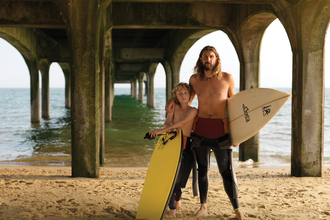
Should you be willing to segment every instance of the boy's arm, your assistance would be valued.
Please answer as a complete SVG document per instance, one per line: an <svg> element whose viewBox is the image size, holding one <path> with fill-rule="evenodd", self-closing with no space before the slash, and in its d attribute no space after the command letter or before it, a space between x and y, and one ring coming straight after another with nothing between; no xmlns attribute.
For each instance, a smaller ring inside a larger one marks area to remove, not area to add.
<svg viewBox="0 0 330 220"><path fill-rule="evenodd" d="M158 130L154 130L150 132L150 134L152 137L156 137L156 136L172 129L177 129L181 128L188 123L194 119L197 113L197 109L193 108L192 108L182 120L171 125L163 129Z"/></svg>

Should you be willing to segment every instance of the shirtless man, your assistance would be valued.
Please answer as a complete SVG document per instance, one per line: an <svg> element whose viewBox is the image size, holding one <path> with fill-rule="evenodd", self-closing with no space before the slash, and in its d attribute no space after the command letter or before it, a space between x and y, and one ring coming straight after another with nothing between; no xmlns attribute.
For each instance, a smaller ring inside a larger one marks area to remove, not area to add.
<svg viewBox="0 0 330 220"><path fill-rule="evenodd" d="M191 149L190 140L192 126L194 119L197 114L197 109L188 105L190 98L190 86L186 83L179 83L173 90L173 95L176 103L174 105L174 111L168 114L164 124L164 128L159 130L154 130L149 133L151 137L155 137L167 131L175 129L182 129L183 139L183 149L181 164L179 172L175 186L169 202L170 213L170 217L175 218L176 216L176 210L180 210L180 201L182 193L181 188L184 188L189 177L192 168L195 162Z"/></svg>
<svg viewBox="0 0 330 220"><path fill-rule="evenodd" d="M235 211L236 217L238 220L244 219L244 214L240 211L238 201L238 192L235 173L232 164L232 151L229 136L227 133L226 110L227 99L236 94L234 80L231 74L221 71L221 65L219 56L215 48L210 46L207 46L202 49L195 67L195 74L190 77L189 83L191 90L191 102L197 94L198 101L198 113L194 121L193 127L193 131L191 135L192 141L191 147L194 151L198 165L198 178L201 206L196 214L196 218L207 215L208 174L210 149L212 149L216 158L220 174L222 175L224 187L226 192ZM170 100L165 110L170 113L173 108L173 101Z"/></svg>

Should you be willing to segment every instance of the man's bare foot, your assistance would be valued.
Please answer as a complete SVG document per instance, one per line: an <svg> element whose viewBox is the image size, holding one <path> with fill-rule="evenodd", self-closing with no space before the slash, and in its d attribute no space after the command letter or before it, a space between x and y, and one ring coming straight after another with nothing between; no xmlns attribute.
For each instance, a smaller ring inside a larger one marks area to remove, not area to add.
<svg viewBox="0 0 330 220"><path fill-rule="evenodd" d="M236 210L235 209L236 218L239 220L244 220L245 218L244 219L244 215L240 210L240 209Z"/></svg>
<svg viewBox="0 0 330 220"><path fill-rule="evenodd" d="M198 218L203 216L207 216L208 215L207 211L207 207L206 203L202 204L201 205L201 206L197 213L196 213L195 217Z"/></svg>
<svg viewBox="0 0 330 220"><path fill-rule="evenodd" d="M176 209L172 209L174 210L170 210L169 216L172 218L176 218Z"/></svg>
<svg viewBox="0 0 330 220"><path fill-rule="evenodd" d="M181 202L179 201L175 201L176 206L176 210L180 210L181 206Z"/></svg>

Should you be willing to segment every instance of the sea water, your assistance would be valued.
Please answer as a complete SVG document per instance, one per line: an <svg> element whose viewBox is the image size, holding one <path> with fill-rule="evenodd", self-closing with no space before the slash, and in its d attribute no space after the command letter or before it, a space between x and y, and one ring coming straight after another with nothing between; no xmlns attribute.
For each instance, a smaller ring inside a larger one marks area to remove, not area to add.
<svg viewBox="0 0 330 220"><path fill-rule="evenodd" d="M69 165L71 160L71 122L70 109L65 109L64 88L50 89L50 119L41 119L41 123L30 123L30 92L29 88L19 89L8 89L0 88L0 165ZM146 95L142 103L130 96L130 88L115 88L115 96L112 114L112 122L105 124L105 166L126 167L148 166L157 139L149 140L143 138L146 133L154 129L162 129L166 114L164 110L165 102L165 88L155 88L155 108L146 107ZM257 166L290 166L291 150L291 99L289 99L282 108L274 117L260 132L260 162ZM324 142L324 165L330 165L330 120L328 116L330 112L330 89L326 89L325 99ZM234 160L238 161L238 148L234 148ZM291 88L279 88L277 89L291 94ZM211 161L211 167L217 166L212 156ZM238 163L251 165L250 160ZM195 98L193 106L197 107L197 102Z"/></svg>

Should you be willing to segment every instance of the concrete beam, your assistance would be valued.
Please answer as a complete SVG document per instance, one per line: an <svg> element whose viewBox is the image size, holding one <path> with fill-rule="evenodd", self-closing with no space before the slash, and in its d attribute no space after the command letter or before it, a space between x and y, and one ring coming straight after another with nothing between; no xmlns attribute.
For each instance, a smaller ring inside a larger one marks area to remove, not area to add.
<svg viewBox="0 0 330 220"><path fill-rule="evenodd" d="M212 0L212 2L220 3L233 4L269 4L277 1L279 0ZM112 2L146 2L151 3L149 2L165 3L169 3L178 2L178 0L112 0ZM180 0L180 2L185 3L192 3L196 2L201 3L199 2L204 2L206 1L198 0Z"/></svg>
<svg viewBox="0 0 330 220"><path fill-rule="evenodd" d="M139 76L139 72L125 71L120 71L116 70L116 79L119 75L119 77L122 76L134 77L138 77Z"/></svg>
<svg viewBox="0 0 330 220"><path fill-rule="evenodd" d="M148 66L147 64L133 63L128 63L124 64L118 64L115 66L116 70L122 71L139 72L144 71L144 72L148 70Z"/></svg>
<svg viewBox="0 0 330 220"><path fill-rule="evenodd" d="M66 47L40 47L38 48L39 54L39 58L41 59L45 59L49 60L53 62L70 62L70 48Z"/></svg>
<svg viewBox="0 0 330 220"><path fill-rule="evenodd" d="M207 27L224 27L230 23L231 14L234 13L233 9L230 4L222 4L211 2L185 3L167 3L169 4L159 3L123 2L113 2L113 28L157 28L195 28L199 29ZM126 14L129 16L122 16L122 14Z"/></svg>
<svg viewBox="0 0 330 220"><path fill-rule="evenodd" d="M115 83L118 84L123 84L130 83L130 80L116 80Z"/></svg>
<svg viewBox="0 0 330 220"><path fill-rule="evenodd" d="M135 61L136 62L146 61L155 62L159 61L159 62L164 59L164 49L162 48L123 48L119 49L115 49L114 52L114 61L117 62Z"/></svg>
<svg viewBox="0 0 330 220"><path fill-rule="evenodd" d="M65 25L61 16L57 5L52 1L0 1L0 26L9 26L14 27L14 26L34 28L65 28Z"/></svg>

